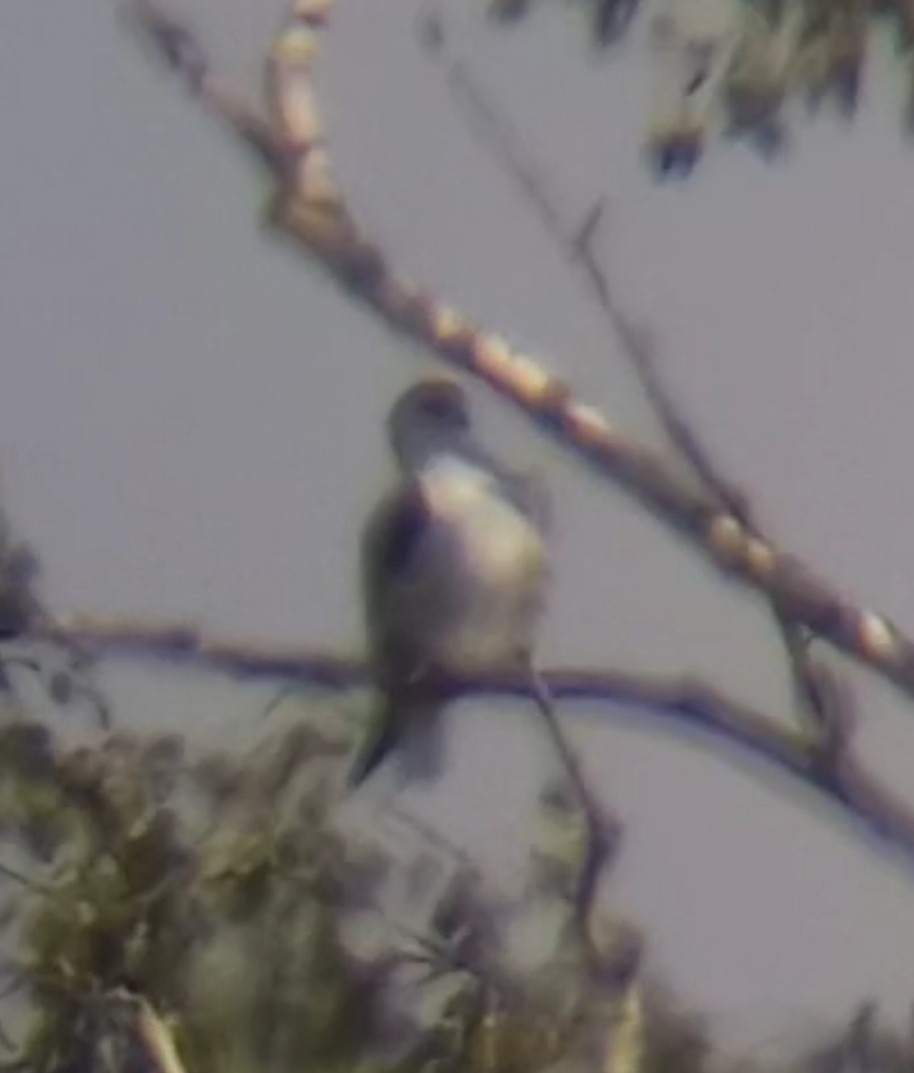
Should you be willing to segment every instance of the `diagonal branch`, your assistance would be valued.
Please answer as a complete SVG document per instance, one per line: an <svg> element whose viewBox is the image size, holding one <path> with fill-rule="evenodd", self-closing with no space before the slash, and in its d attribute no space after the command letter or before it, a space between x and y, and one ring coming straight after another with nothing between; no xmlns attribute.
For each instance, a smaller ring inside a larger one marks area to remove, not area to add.
<svg viewBox="0 0 914 1073"><path fill-rule="evenodd" d="M207 109L228 125L272 172L278 187L268 218L274 227L316 259L351 296L364 303L391 328L429 348L447 362L487 382L566 449L599 474L617 483L686 539L724 574L762 592L784 618L820 637L890 680L907 696L914 697L914 642L885 617L861 608L814 574L810 568L755 533L712 495L685 485L660 454L621 434L600 413L574 399L569 387L531 358L513 351L503 338L479 330L442 302L399 278L387 264L381 251L361 233L333 176L309 77L333 0L298 0L288 31L277 44L270 65L274 119L269 124L219 86L207 69L194 85L197 69L183 69L180 49L165 53ZM147 29L169 20L151 0L142 0ZM196 58L196 51L185 45L184 53Z"/></svg>

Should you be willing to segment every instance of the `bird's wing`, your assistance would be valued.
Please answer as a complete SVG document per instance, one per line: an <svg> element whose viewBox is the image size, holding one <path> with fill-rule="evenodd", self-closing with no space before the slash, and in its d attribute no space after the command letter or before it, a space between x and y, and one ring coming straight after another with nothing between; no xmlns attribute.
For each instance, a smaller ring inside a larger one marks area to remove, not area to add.
<svg viewBox="0 0 914 1073"><path fill-rule="evenodd" d="M364 740L357 753L349 774L350 786L355 787L365 780L400 742L409 719L408 686L413 675L421 666L419 654L404 632L398 599L411 577L416 553L431 519L431 512L419 480L404 482L382 498L367 520L362 539L362 586L373 674L379 690Z"/></svg>
<svg viewBox="0 0 914 1073"><path fill-rule="evenodd" d="M397 639L389 630L391 601L395 601L398 588L410 575L415 553L431 521L431 511L418 479L404 482L383 497L367 521L362 540L362 578L364 606L373 658L384 666L377 669L392 671L397 664L408 660L408 654L397 652Z"/></svg>
<svg viewBox="0 0 914 1073"><path fill-rule="evenodd" d="M500 482L508 497L533 523L542 534L546 534L550 531L552 522L552 502L547 483L542 473L535 470L527 471L503 471L500 475Z"/></svg>
<svg viewBox="0 0 914 1073"><path fill-rule="evenodd" d="M358 747L348 773L348 784L353 790L361 785L375 770L396 746L400 735L400 729L397 710L390 697L382 695L378 697L370 716L365 737Z"/></svg>

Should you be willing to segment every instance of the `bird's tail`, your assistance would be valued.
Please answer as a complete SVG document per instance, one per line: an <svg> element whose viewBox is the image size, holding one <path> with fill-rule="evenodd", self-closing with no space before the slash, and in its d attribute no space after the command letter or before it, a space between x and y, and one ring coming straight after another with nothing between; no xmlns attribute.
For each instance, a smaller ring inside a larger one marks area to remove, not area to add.
<svg viewBox="0 0 914 1073"><path fill-rule="evenodd" d="M395 755L406 780L431 781L440 776L444 768L444 745L442 721L439 717L442 702L399 695L383 694L377 700L376 707L369 720L369 731L350 769L348 781L351 788L356 788L372 775L382 762Z"/></svg>
<svg viewBox="0 0 914 1073"><path fill-rule="evenodd" d="M412 700L410 704L404 726L402 749L400 753L402 772L407 779L427 782L437 780L444 772L445 760L444 720L440 716L442 706L440 702Z"/></svg>

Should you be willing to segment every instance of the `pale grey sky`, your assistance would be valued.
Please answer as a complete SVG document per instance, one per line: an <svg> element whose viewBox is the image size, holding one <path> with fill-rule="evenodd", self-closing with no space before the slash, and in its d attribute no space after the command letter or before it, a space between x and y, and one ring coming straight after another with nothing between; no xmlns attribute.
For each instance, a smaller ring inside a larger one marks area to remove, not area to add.
<svg viewBox="0 0 914 1073"><path fill-rule="evenodd" d="M0 451L5 502L43 557L54 607L192 617L224 630L352 648L361 643L354 568L360 517L386 471L380 426L387 403L421 363L256 223L267 185L251 164L121 32L112 0L55 3L7 0L0 6L0 247L5 255L0 311L4 332ZM547 10L513 33L493 34L474 5L454 6L450 42L514 119L574 220L601 194L610 199L604 249L621 295L653 327L670 382L731 473L750 491L770 532L860 599L914 629L914 513L910 493L914 238L914 152L898 134L898 99L875 91L850 131L827 119L803 133L788 161L768 168L741 148L716 147L688 186L653 185L639 157L645 83L641 37L611 63L589 63L578 23ZM781 1025L787 1031L873 994L900 1016L914 997L914 881L784 783L751 778L711 749L693 747L639 717L574 719L589 774L627 823L627 842L609 887L613 906L648 926L655 961L723 1033L748 1042ZM656 428L621 354L577 281L499 171L467 133L435 67L414 42L419 0L339 0L319 77L339 171L358 215L405 271L539 355L633 434L656 439ZM507 452L543 463L558 497L557 581L542 657L703 674L769 711L787 711L788 688L771 626L751 598L727 585L625 498L581 475L496 402L477 390L481 423ZM408 795L415 808L503 875L523 862L535 792L547 764L535 724L520 705L496 711L465 704L450 719L452 767L437 790ZM116 698L129 717L211 726L245 719L257 706L252 691L121 668L111 675ZM216 62L252 92L258 87L258 61L283 12L282 0L174 0L193 19ZM914 797L914 709L859 673L863 751Z"/></svg>

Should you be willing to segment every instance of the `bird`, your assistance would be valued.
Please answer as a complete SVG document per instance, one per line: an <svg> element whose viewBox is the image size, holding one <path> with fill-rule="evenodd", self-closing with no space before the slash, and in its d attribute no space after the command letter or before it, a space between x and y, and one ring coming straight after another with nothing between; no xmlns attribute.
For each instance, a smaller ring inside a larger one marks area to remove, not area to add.
<svg viewBox="0 0 914 1073"><path fill-rule="evenodd" d="M409 776L433 778L442 773L438 712L445 702L430 683L493 669L522 669L531 659L549 576L547 546L549 503L545 488L536 475L509 470L476 439L467 395L459 381L447 374L421 376L394 401L387 418L387 435L400 476L367 516L361 544L361 576L370 665L377 695L367 734L349 771L349 787L358 788L393 751L399 751Z"/></svg>

